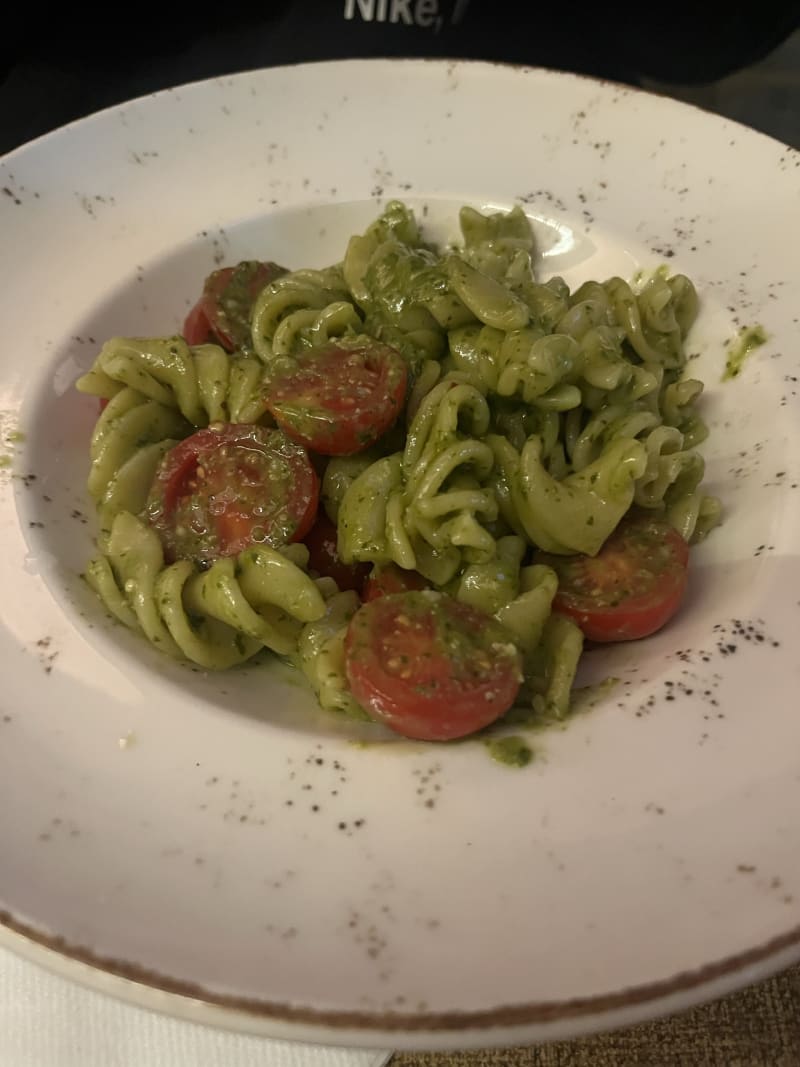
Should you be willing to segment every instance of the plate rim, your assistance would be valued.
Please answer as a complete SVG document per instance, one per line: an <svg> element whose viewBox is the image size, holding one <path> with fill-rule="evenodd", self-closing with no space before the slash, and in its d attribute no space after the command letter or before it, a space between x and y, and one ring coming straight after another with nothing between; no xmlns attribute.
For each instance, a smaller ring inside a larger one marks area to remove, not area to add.
<svg viewBox="0 0 800 1067"><path fill-rule="evenodd" d="M191 1018L239 1032L305 1041L311 1031L323 1034L328 1043L374 1047L383 1042L409 1050L487 1047L487 1043L509 1046L527 1040L566 1038L613 1030L690 1008L748 987L800 961L800 924L756 946L666 978L593 996L503 1005L478 1010L423 1012L328 1010L214 992L197 983L162 975L141 965L100 955L59 935L47 935L0 909L0 944L23 958L133 1006L146 1007L181 1018ZM198 1012L213 1012L213 1021L197 1017ZM691 995L702 990L701 998Z"/></svg>

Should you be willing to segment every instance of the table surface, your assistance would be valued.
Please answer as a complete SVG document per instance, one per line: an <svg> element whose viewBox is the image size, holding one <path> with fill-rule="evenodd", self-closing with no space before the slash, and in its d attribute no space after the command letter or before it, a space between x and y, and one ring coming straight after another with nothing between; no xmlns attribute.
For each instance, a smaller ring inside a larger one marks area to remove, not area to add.
<svg viewBox="0 0 800 1067"><path fill-rule="evenodd" d="M797 1067L800 1062L800 971L798 967L729 997L672 1017L605 1034L542 1046L446 1053L396 1053L390 1062L391 1067Z"/></svg>

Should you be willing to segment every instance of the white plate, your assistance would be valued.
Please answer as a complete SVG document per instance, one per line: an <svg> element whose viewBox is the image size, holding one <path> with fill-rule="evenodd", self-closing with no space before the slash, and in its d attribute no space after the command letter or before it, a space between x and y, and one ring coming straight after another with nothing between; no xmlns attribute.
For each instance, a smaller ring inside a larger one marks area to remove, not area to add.
<svg viewBox="0 0 800 1067"><path fill-rule="evenodd" d="M190 86L117 107L30 144L0 162L0 231L3 237L2 437L0 655L0 904L4 942L84 982L160 1010L268 1035L351 1045L435 1047L520 1043L617 1026L730 991L800 958L800 658L795 650L800 614L797 286L800 279L800 158L761 135L674 102L568 75L469 63L366 61L277 69ZM450 234L460 203L495 209L523 202L547 251L541 269L575 282L667 263L696 281L703 310L689 341L706 384L708 487L725 502L726 522L694 555L691 595L678 620L651 641L589 656L589 674L618 673L621 686L566 729L537 736L537 760L523 771L494 764L477 742L444 747L397 741L363 746L281 674L256 668L221 678L172 666L106 620L78 575L91 550L92 521L84 486L95 403L71 388L107 336L174 331L213 264L253 255L300 266L331 262L391 195L426 209L434 235ZM770 336L734 382L721 382L727 346L740 326L759 322Z"/></svg>

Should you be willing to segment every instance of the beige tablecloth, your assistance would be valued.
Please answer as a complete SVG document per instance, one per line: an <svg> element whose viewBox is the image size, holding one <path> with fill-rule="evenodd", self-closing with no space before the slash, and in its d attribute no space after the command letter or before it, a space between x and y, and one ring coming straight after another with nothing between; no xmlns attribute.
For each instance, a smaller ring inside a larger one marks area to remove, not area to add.
<svg viewBox="0 0 800 1067"><path fill-rule="evenodd" d="M395 1053L390 1067L800 1067L800 968L793 968L777 977L737 994L674 1017L599 1036L535 1047L450 1053Z"/></svg>

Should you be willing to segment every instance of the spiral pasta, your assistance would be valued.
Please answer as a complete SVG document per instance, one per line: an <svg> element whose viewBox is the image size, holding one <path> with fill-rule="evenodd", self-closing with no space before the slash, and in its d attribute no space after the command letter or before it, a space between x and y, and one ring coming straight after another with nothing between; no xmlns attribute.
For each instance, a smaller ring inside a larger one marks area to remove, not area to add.
<svg viewBox="0 0 800 1067"><path fill-rule="evenodd" d="M340 554L345 561L393 562L406 569L415 569L437 584L447 583L465 563L486 560L495 556L496 542L483 523L495 521L499 510L495 495L484 484L492 471L493 457L490 446L482 439L489 426L489 412L484 397L470 385L446 378L424 398L410 427L404 452L380 459L361 473L346 489L338 509ZM458 426L468 424L469 436L461 432Z"/></svg>
<svg viewBox="0 0 800 1067"><path fill-rule="evenodd" d="M700 413L703 384L687 376L686 337L698 314L698 296L689 277L660 270L636 286L619 277L588 280L572 291L563 278L537 278L535 233L521 208L485 214L466 206L460 212L461 241L442 250L427 243L410 208L392 201L363 233L351 236L341 262L319 270L299 269L269 276L248 310L242 350L229 353L215 343L190 344L181 337L111 338L76 387L107 402L91 437L88 488L99 512L98 552L87 567L86 579L112 615L168 654L213 670L229 669L268 649L296 664L325 710L357 717L366 715L349 690L344 635L360 603L357 593L309 571L309 551L301 544L270 548L259 545L203 565L184 558L168 563L145 506L155 475L174 446L198 429L230 423L273 427L267 395L276 378L331 342L373 338L399 350L408 367L409 383L402 412L392 428L353 454L326 456L321 467L320 508L334 525L342 562L417 571L432 587L499 620L524 661L524 697L539 717L566 716L583 646L582 629L554 609L560 578L536 553L595 556L633 508L664 518L689 542L701 540L721 519L721 503L703 491L705 465L698 448L709 433Z"/></svg>
<svg viewBox="0 0 800 1067"><path fill-rule="evenodd" d="M487 416L472 440L482 439L488 430L512 444L525 462L513 461L508 450L489 479L494 490L478 500L470 518L470 547L491 550L476 526L479 514L490 527L496 518L495 499L509 528L552 550L596 552L631 504L665 512L688 539L700 539L719 518L719 504L699 492L705 465L695 449L708 432L695 407L703 388L699 381L678 377L687 362L682 343L697 314L697 295L688 277L654 274L637 294L620 278L585 283L572 294L560 278L538 284L531 269L532 235L522 212L487 217L467 208L461 213L464 253L439 259L440 291L458 299L469 314L447 320L447 350L442 360L426 362L413 397L409 443L418 436L426 386L437 399L457 382L475 389L485 398ZM437 468L445 473L437 484L437 503L414 499L418 487L429 488L420 471L410 479L407 444L401 505L394 485L389 557L404 566L414 565L413 540L420 535L439 552L449 549L452 568L459 565L444 539L453 527L442 524L436 535L425 518L432 508L446 507L455 473L456 450L443 447ZM460 435L461 464L471 455L471 492L487 493L479 475L483 450ZM360 559L353 540L358 523L353 517L341 533L344 552ZM605 521L600 521L597 502L613 485L618 489L615 507L604 507ZM551 533L578 519L585 533L567 538ZM413 247L405 251L419 259L423 253ZM427 272L437 269L428 253ZM456 480L466 489L462 470ZM394 247L395 264L402 254Z"/></svg>
<svg viewBox="0 0 800 1067"><path fill-rule="evenodd" d="M333 582L324 587L326 595L324 614L319 618L306 623L300 632L295 659L313 689L322 708L358 719L368 720L369 716L356 702L349 690L345 667L344 642L347 624L360 606L359 596L353 591L339 591Z"/></svg>
<svg viewBox="0 0 800 1067"><path fill-rule="evenodd" d="M303 625L323 617L326 607L321 593L301 565L307 561L307 552L299 545L283 553L264 547L251 547L235 558L221 558L204 571L187 559L166 566L160 541L154 531L130 512L122 511L114 519L104 552L90 561L85 578L112 614L122 623L143 635L164 652L176 658L184 658L209 670L223 670L245 661L266 647L283 656L295 653Z"/></svg>
<svg viewBox="0 0 800 1067"><path fill-rule="evenodd" d="M180 336L166 338L112 338L103 345L90 370L76 381L76 388L82 392L111 400L127 389L130 404L134 396L177 411L191 427L203 427L214 422L257 422L266 410L263 400L264 371L260 361L240 353L233 359L218 345L206 344L191 346ZM98 431L107 429L114 413L109 418L107 408L98 421Z"/></svg>
<svg viewBox="0 0 800 1067"><path fill-rule="evenodd" d="M361 332L362 318L351 299L342 273L339 267L321 271L306 269L286 273L266 286L256 301L252 313L252 341L255 352L264 363L269 364L281 357L288 357L350 332Z"/></svg>

